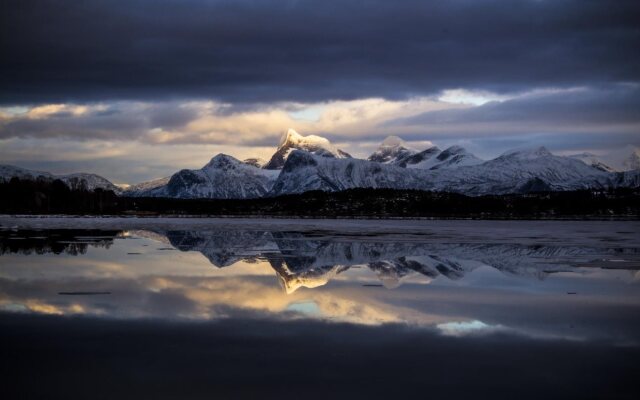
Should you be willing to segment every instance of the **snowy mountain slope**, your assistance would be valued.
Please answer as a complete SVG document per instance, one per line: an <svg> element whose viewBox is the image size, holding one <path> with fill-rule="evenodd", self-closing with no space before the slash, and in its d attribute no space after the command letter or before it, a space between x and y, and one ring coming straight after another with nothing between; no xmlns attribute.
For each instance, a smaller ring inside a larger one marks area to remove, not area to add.
<svg viewBox="0 0 640 400"><path fill-rule="evenodd" d="M0 181L8 182L14 177L25 180L35 180L40 179L53 181L52 180L58 179L65 183L70 189L82 189L91 190L98 189L111 190L117 193L121 193L121 189L105 178L95 174L85 173L76 173L64 175L55 175L48 172L29 170L24 168L8 165L0 165Z"/></svg>
<svg viewBox="0 0 640 400"><path fill-rule="evenodd" d="M352 158L349 154L335 147L326 139L315 135L303 136L292 129L290 129L282 135L280 142L276 151L271 158L263 167L265 169L273 170L282 168L290 153L294 150L302 150L322 157L343 158Z"/></svg>
<svg viewBox="0 0 640 400"><path fill-rule="evenodd" d="M465 149L459 146L451 146L440 153L435 159L437 160L437 164L429 169L453 168L463 166L477 165L485 162L469 152Z"/></svg>
<svg viewBox="0 0 640 400"><path fill-rule="evenodd" d="M435 171L429 171L431 175L428 179L433 183L432 190L457 192L472 195L513 193L542 190L571 190L607 187L612 174L587 165L581 161L566 157L556 156L543 147L531 149L510 151L494 159L475 166L462 167L439 174ZM538 185L534 188L530 188L533 183Z"/></svg>
<svg viewBox="0 0 640 400"><path fill-rule="evenodd" d="M429 169L437 164L436 157L442 152L437 146L433 146L429 148L408 157L400 161L397 165L404 168Z"/></svg>
<svg viewBox="0 0 640 400"><path fill-rule="evenodd" d="M578 154L573 154L566 156L578 160L579 160L586 164L605 172L615 172L616 170L603 161L600 157L592 153L582 153Z"/></svg>
<svg viewBox="0 0 640 400"><path fill-rule="evenodd" d="M138 196L186 198L218 198L222 199L245 198L254 198L263 196L270 190L278 172L258 168L244 163L230 156L223 154L218 154L206 165L202 169L196 170L184 169L171 176L166 184L146 191L140 192Z"/></svg>
<svg viewBox="0 0 640 400"><path fill-rule="evenodd" d="M52 174L47 172L30 170L23 168L15 166L9 165L0 165L0 181L8 181L15 177L21 179L30 180L34 180L38 178L47 179L55 179L55 176Z"/></svg>
<svg viewBox="0 0 640 400"><path fill-rule="evenodd" d="M405 161L399 165L408 168L422 169L429 170L453 168L480 164L484 161L459 146L452 146L441 152L437 147L432 147L405 160Z"/></svg>
<svg viewBox="0 0 640 400"><path fill-rule="evenodd" d="M311 190L336 191L359 187L378 188L413 189L454 192L473 195L517 193L547 190L573 190L591 188L603 188L634 185L638 174L632 172L626 174L605 172L572 158L553 155L543 147L533 149L508 152L495 159L471 166L464 166L426 170L405 168L353 159L346 160L342 159L321 158L308 153L296 151L292 153L275 183L270 194L275 195L300 193Z"/></svg>
<svg viewBox="0 0 640 400"><path fill-rule="evenodd" d="M618 171L622 172L640 169L640 148L632 145L627 145L627 146L596 155L588 152L571 155L568 156L570 157L579 159L590 165L601 167L609 172Z"/></svg>
<svg viewBox="0 0 640 400"><path fill-rule="evenodd" d="M124 195L134 197L142 196L146 193L154 189L161 187L165 185L170 181L170 177L161 178L149 181L143 182L127 187L123 192Z"/></svg>
<svg viewBox="0 0 640 400"><path fill-rule="evenodd" d="M312 190L337 191L358 187L407 189L414 188L424 188L428 186L424 180L424 174L420 171L355 159L338 159L315 156L307 152L296 150L291 153L287 160L270 193L274 195L301 193Z"/></svg>
<svg viewBox="0 0 640 400"><path fill-rule="evenodd" d="M96 174L82 173L74 173L72 174L56 176L64 182L72 189L76 189L85 188L89 190L94 190L100 188L100 189L111 190L117 193L121 193L121 189L105 178Z"/></svg>
<svg viewBox="0 0 640 400"><path fill-rule="evenodd" d="M398 166L405 168L426 169L455 168L461 166L477 165L483 162L483 161L460 146L452 146L442 151L437 146L432 146L422 151L418 151L409 147L402 139L396 136L388 136L382 143L375 152L368 157L369 161Z"/></svg>
<svg viewBox="0 0 640 400"><path fill-rule="evenodd" d="M368 158L369 161L377 162L387 164L397 165L409 157L419 152L418 151L409 147L402 139L396 136L388 136L381 144L375 152L371 154Z"/></svg>
<svg viewBox="0 0 640 400"><path fill-rule="evenodd" d="M570 155L568 157L582 161L586 164L603 171L608 172L615 172L616 170L607 164L598 156L592 153L586 152L582 153Z"/></svg>

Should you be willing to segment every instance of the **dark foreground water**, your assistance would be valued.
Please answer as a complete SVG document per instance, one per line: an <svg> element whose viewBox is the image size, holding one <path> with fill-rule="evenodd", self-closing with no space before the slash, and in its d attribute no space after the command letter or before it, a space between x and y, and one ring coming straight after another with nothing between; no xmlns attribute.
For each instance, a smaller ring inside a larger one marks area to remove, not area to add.
<svg viewBox="0 0 640 400"><path fill-rule="evenodd" d="M3 398L80 398L84 399L161 398L399 398L638 398L640 394L640 224L636 222L338 221L119 219L25 219L0 217L0 362Z"/></svg>

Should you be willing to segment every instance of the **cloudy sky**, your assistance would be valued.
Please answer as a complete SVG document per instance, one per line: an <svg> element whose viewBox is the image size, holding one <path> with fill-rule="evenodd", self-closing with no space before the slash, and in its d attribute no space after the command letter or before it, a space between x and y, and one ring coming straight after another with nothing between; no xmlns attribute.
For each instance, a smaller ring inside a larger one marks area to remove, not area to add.
<svg viewBox="0 0 640 400"><path fill-rule="evenodd" d="M0 162L60 173L79 171L98 173L120 184L167 176L178 169L200 167L219 151L241 158L270 156L281 135L289 126L304 134L322 134L353 155L366 157L384 137L395 133L419 148L430 141L442 147L459 143L484 158L495 156L509 148L542 145L559 154L586 151L604 153L640 142L640 3L636 0L451 0L447 1L327 0L94 0L88 1L24 0L0 2Z"/></svg>

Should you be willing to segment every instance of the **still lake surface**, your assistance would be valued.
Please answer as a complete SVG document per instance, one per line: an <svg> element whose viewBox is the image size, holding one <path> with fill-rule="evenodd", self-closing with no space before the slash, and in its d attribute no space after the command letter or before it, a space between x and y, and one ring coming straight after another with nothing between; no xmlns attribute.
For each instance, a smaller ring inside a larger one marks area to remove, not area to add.
<svg viewBox="0 0 640 400"><path fill-rule="evenodd" d="M153 398L328 397L371 398L402 395L413 397L482 398L637 398L640 346L640 223L632 221L409 221L84 218L1 218L0 223L0 335L2 350L2 374L7 378L9 394L26 398Z"/></svg>

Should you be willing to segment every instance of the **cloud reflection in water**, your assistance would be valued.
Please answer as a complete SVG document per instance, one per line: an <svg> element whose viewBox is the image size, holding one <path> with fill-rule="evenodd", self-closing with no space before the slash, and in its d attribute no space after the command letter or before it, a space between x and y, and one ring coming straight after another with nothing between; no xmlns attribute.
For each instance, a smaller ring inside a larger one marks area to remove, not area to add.
<svg viewBox="0 0 640 400"><path fill-rule="evenodd" d="M325 233L254 230L163 230L101 231L3 231L1 245L0 307L5 311L65 315L83 314L114 318L146 318L199 320L240 318L250 316L279 320L307 318L371 325L397 323L436 328L442 333L452 335L489 333L507 329L534 337L607 338L624 343L635 343L640 331L632 317L640 308L636 275L640 250L632 246L600 247L573 243L569 245L461 242L411 238L406 240L381 236L344 237ZM99 291L112 294L90 296L60 296L58 292Z"/></svg>

